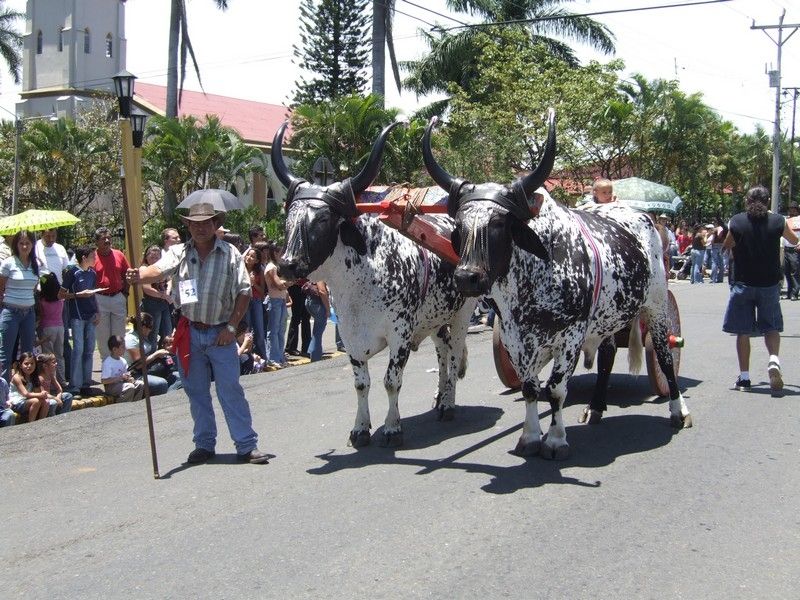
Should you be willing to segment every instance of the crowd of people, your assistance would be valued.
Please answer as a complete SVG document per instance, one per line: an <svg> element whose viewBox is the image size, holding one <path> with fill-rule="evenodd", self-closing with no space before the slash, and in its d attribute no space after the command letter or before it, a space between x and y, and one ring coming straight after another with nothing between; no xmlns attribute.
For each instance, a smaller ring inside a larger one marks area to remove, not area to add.
<svg viewBox="0 0 800 600"><path fill-rule="evenodd" d="M144 284L137 318L128 318L128 259L113 245L110 229L103 227L96 230L94 245L80 245L68 252L57 240L57 229L44 230L38 240L32 231L20 231L0 243L0 427L24 420L31 421L70 410L74 398L105 394L121 401L141 399L146 382L152 397L184 386L173 345L174 334L181 312L176 303L178 291L167 278ZM328 289L323 281L286 282L278 276L276 266L282 248L266 238L263 228L257 225L249 229L249 245L220 225L214 237L234 246L242 255L250 287L248 306L236 328L235 337L240 375L285 368L291 357L308 357L311 361L322 359L322 335L331 312ZM176 228L164 229L160 244L147 247L140 265L153 265L182 240ZM101 373L97 382L91 376L98 367ZM95 348L100 356L100 365L95 364Z"/></svg>

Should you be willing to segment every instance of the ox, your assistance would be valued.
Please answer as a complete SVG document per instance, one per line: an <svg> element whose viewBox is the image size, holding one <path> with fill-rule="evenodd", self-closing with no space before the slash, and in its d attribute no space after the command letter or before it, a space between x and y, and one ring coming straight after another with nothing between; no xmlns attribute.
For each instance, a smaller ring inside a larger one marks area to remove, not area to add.
<svg viewBox="0 0 800 600"><path fill-rule="evenodd" d="M286 250L279 262L279 274L287 279L309 278L327 281L332 292L342 338L353 369L358 408L349 443L356 447L369 445L371 425L368 402L370 386L368 360L388 346L390 357L384 379L389 403L381 445L400 446L403 440L398 403L403 371L410 354L427 337L432 337L438 358L439 378L435 399L439 420L452 420L454 413L456 380L464 376L467 363L466 335L469 321L477 300L467 299L457 291L454 276L455 266L430 253L373 217L358 214L354 199L376 178L387 137L394 124L385 128L374 144L370 157L360 173L353 178L324 187L308 183L291 175L281 154L286 123L275 134L271 156L273 167L281 182L289 188L286 203Z"/></svg>
<svg viewBox="0 0 800 600"><path fill-rule="evenodd" d="M569 453L562 413L568 383L582 350L591 358L605 339L631 324L630 362L634 370L641 364L641 344L638 321L643 320L649 328L660 366L669 381L671 426L678 428L690 427L693 422L677 385L667 339L667 287L660 237L649 217L624 207L607 205L584 211L573 211L551 200L544 201L537 218L531 218L527 199L547 178L555 160L555 114L549 113L549 131L543 156L535 171L506 186L490 183L476 185L449 175L435 160L429 143L435 119L429 124L423 138L423 152L426 168L436 183L449 192L448 211L457 223L451 239L460 259L456 272L457 288L468 296L491 295L501 319L501 338L523 385L526 413L522 434L514 452L524 456L539 454L548 459L565 459ZM553 414L547 434L542 438L537 403L538 399L549 402ZM545 387L540 389L538 374L552 358L553 368Z"/></svg>

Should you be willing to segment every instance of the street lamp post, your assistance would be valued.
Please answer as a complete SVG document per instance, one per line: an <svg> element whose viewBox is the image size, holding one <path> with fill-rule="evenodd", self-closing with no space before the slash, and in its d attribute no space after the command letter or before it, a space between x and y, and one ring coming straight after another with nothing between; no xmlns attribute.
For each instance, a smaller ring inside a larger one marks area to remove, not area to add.
<svg viewBox="0 0 800 600"><path fill-rule="evenodd" d="M135 266L143 252L142 244L141 153L146 116L141 114L132 114L131 110L134 91L135 76L125 70L112 77L118 102L120 117L119 121L122 156L121 178L123 206L129 264ZM139 349L142 360L141 370L144 387L144 395L150 440L150 444L154 478L160 478L158 464L151 404L144 347L144 338L140 336ZM140 304L140 289L138 285L132 285L132 293L129 297L129 311L136 316L136 326L139 331L138 308Z"/></svg>

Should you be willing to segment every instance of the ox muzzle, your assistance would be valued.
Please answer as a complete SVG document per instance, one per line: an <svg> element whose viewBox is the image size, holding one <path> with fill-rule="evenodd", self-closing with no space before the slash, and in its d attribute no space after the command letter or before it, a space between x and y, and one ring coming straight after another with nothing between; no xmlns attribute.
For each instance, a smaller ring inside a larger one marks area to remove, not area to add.
<svg viewBox="0 0 800 600"><path fill-rule="evenodd" d="M488 274L485 269L473 267L458 267L454 274L456 286L459 292L466 297L477 297L488 293L491 287L491 282Z"/></svg>

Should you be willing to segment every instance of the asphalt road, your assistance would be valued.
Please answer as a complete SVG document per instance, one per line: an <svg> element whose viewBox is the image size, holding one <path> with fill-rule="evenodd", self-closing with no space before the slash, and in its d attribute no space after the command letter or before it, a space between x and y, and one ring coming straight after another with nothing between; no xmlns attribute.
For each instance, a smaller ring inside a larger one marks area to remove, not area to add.
<svg viewBox="0 0 800 600"><path fill-rule="evenodd" d="M347 358L243 378L263 450L276 455L267 466L238 465L220 413L218 455L211 464L188 468L183 462L191 448L191 421L182 391L153 399L162 479L153 479L143 403L94 408L0 431L1 497L5 515L0 538L4 598L691 598L797 598L800 578L800 432L798 370L800 354L800 303L784 302L785 330L781 354L787 386L784 398L771 398L766 381L766 355L760 339L753 345L753 392L730 391L737 374L733 339L720 332L728 286L675 284L686 340L679 380L696 426L676 434L669 428L667 402L651 397L647 377L626 375L624 353L618 356L606 417L597 427L577 424L595 377L579 367L571 383L566 414L572 457L560 463L512 455L525 411L518 393L506 393L493 370L490 332L469 335L470 369L459 387L456 421L439 424L430 410L436 379L433 346L428 342L408 361L401 398L405 446L395 450L372 446L356 451L345 443L355 415L355 397ZM372 417L376 430L386 414L386 397L382 384L385 354L372 361Z"/></svg>

